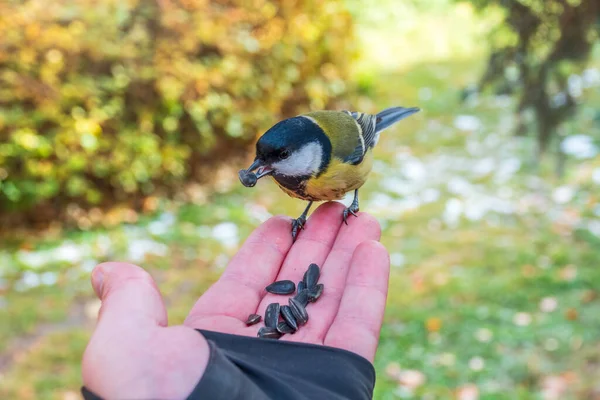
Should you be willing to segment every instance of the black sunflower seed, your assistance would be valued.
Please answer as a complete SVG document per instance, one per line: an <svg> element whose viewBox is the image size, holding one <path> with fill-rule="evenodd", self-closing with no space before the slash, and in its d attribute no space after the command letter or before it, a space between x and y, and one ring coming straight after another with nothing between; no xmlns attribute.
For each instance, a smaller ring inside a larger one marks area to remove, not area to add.
<svg viewBox="0 0 600 400"><path fill-rule="evenodd" d="M291 334L295 333L295 330L291 327L284 321L281 321L277 326L277 331L282 334Z"/></svg>
<svg viewBox="0 0 600 400"><path fill-rule="evenodd" d="M306 310L305 307L293 298L289 298L289 305L292 312L299 326L301 326L307 323L308 319L308 315Z"/></svg>
<svg viewBox="0 0 600 400"><path fill-rule="evenodd" d="M303 306L306 306L308 303L309 292L308 289L305 289L295 295L294 298L297 301Z"/></svg>
<svg viewBox="0 0 600 400"><path fill-rule="evenodd" d="M278 303L271 303L266 308L264 321L266 327L276 328L278 322L280 310L280 304Z"/></svg>
<svg viewBox="0 0 600 400"><path fill-rule="evenodd" d="M294 331L298 329L298 325L290 307L288 305L284 305L282 306L281 307L281 314L286 323L292 328L294 329Z"/></svg>
<svg viewBox="0 0 600 400"><path fill-rule="evenodd" d="M306 289L306 286L303 280L302 280L298 282L297 288L297 292L299 293L303 290Z"/></svg>
<svg viewBox="0 0 600 400"><path fill-rule="evenodd" d="M304 288L306 289L310 288L309 287L307 283L308 275L310 269L310 265L309 267L305 272L302 280L304 284ZM313 265L312 263L311 265Z"/></svg>
<svg viewBox="0 0 600 400"><path fill-rule="evenodd" d="M260 315L256 314L250 314L247 319L246 324L248 326L253 325L261 321L262 317Z"/></svg>
<svg viewBox="0 0 600 400"><path fill-rule="evenodd" d="M239 178L241 183L245 186L248 187L254 187L257 182L257 175L252 172L247 171L242 169L238 173Z"/></svg>
<svg viewBox="0 0 600 400"><path fill-rule="evenodd" d="M312 262L306 272L306 276L305 280L306 286L308 289L312 289L317 283L320 275L320 271L318 265L313 263Z"/></svg>
<svg viewBox="0 0 600 400"><path fill-rule="evenodd" d="M278 281L273 283L266 287L266 291L270 293L284 295L293 293L295 290L295 283L290 280L284 280Z"/></svg>
<svg viewBox="0 0 600 400"><path fill-rule="evenodd" d="M258 337L263 338L267 338L278 339L282 336L280 332L278 332L276 328L266 327L266 326L260 328L257 334Z"/></svg>
<svg viewBox="0 0 600 400"><path fill-rule="evenodd" d="M316 302L323 292L324 286L323 284L317 284L315 287L308 292L308 301L312 303Z"/></svg>

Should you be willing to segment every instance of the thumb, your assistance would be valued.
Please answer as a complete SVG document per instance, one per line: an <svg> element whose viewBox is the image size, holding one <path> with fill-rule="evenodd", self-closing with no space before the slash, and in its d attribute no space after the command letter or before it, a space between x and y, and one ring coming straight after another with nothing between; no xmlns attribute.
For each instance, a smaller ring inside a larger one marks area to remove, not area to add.
<svg viewBox="0 0 600 400"><path fill-rule="evenodd" d="M98 319L98 328L109 326L113 329L136 327L136 329L167 325L167 314L162 297L151 275L140 267L132 264L116 262L109 262L97 265L92 273L92 285L102 304Z"/></svg>
<svg viewBox="0 0 600 400"><path fill-rule="evenodd" d="M102 304L98 318L98 322L83 355L82 364L82 376L85 387L102 398L140 398L142 393L144 398L156 397L157 390L164 386L164 377L171 378L173 374L180 377L185 373L181 368L165 369L164 365L187 365L185 355L191 355L197 363L199 353L208 355L207 346L199 334L190 330L184 332L162 327L167 325L166 309L158 289L150 274L138 266L126 263L112 262L97 265L92 273L92 285ZM184 349L183 356L172 348L173 340ZM190 369L196 374L192 378L198 379L198 370ZM186 347L190 347L195 347L193 352Z"/></svg>

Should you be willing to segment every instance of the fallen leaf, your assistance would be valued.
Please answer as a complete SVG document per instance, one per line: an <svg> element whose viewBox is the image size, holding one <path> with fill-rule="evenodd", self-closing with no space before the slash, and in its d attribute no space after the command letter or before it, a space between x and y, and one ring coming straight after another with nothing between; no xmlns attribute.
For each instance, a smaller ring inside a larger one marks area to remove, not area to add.
<svg viewBox="0 0 600 400"><path fill-rule="evenodd" d="M392 362L387 365L385 370L387 376L395 380L398 380L402 371L399 363L395 362Z"/></svg>
<svg viewBox="0 0 600 400"><path fill-rule="evenodd" d="M514 315L513 322L518 326L527 326L531 323L532 319L531 315L527 313L523 312L520 312Z"/></svg>
<svg viewBox="0 0 600 400"><path fill-rule="evenodd" d="M151 212L155 211L158 207L158 200L155 196L151 196L147 198L146 198L143 203L143 208L145 212Z"/></svg>
<svg viewBox="0 0 600 400"><path fill-rule="evenodd" d="M578 313L576 309L572 308L571 308L566 311L565 316L567 319L573 321L578 319Z"/></svg>
<svg viewBox="0 0 600 400"><path fill-rule="evenodd" d="M422 274L418 272L415 272L411 274L411 280L412 286L416 292L421 292L424 288L424 278Z"/></svg>
<svg viewBox="0 0 600 400"><path fill-rule="evenodd" d="M577 268L573 265L571 264L564 267L559 271L559 275L562 280L567 281L572 281L576 278L577 274Z"/></svg>
<svg viewBox="0 0 600 400"><path fill-rule="evenodd" d="M582 298L582 302L587 303L588 303L596 299L598 296L597 292L593 290L588 290L583 294Z"/></svg>
<svg viewBox="0 0 600 400"><path fill-rule="evenodd" d="M540 307L539 305L541 311L548 313L553 311L556 310L557 306L558 306L558 302L555 297L546 297L541 300L540 305Z"/></svg>
<svg viewBox="0 0 600 400"><path fill-rule="evenodd" d="M456 398L458 400L478 400L479 396L479 391L477 386L473 384L468 384L466 385L461 387L457 389Z"/></svg>
<svg viewBox="0 0 600 400"><path fill-rule="evenodd" d="M410 389L414 389L424 384L426 380L425 376L422 372L415 370L402 370L398 379L398 382L402 385Z"/></svg>
<svg viewBox="0 0 600 400"><path fill-rule="evenodd" d="M538 271L537 272L537 268L532 265L528 264L523 266L522 265L521 271L522 269L522 275L527 278L530 278L536 276Z"/></svg>
<svg viewBox="0 0 600 400"><path fill-rule="evenodd" d="M442 320L436 317L432 317L427 319L426 323L426 327L429 332L436 332L440 330L442 326Z"/></svg>
<svg viewBox="0 0 600 400"><path fill-rule="evenodd" d="M541 386L542 386L542 398L545 400L559 400L566 391L567 387L567 382L563 377L559 376L548 376L543 379Z"/></svg>
<svg viewBox="0 0 600 400"><path fill-rule="evenodd" d="M19 245L20 250L33 250L33 246L31 242L24 242Z"/></svg>
<svg viewBox="0 0 600 400"><path fill-rule="evenodd" d="M425 381L425 376L422 372L415 370L403 370L398 362L392 362L387 365L385 370L387 376L393 379L397 382L402 386L408 389L412 390L422 385Z"/></svg>
<svg viewBox="0 0 600 400"><path fill-rule="evenodd" d="M567 371L561 374L561 375L564 380L570 385L575 384L578 380L578 376L575 372L571 371Z"/></svg>

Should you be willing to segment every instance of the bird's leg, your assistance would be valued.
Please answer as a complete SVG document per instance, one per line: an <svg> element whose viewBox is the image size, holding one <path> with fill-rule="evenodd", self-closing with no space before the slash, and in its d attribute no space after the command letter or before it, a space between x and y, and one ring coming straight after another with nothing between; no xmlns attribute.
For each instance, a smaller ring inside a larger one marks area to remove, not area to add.
<svg viewBox="0 0 600 400"><path fill-rule="evenodd" d="M357 216L356 212L360 211L359 210L358 191L358 189L356 189L354 193L354 197L353 201L350 206L350 207L346 208L343 213L343 219L345 224L348 225L347 219L350 213L351 215Z"/></svg>
<svg viewBox="0 0 600 400"><path fill-rule="evenodd" d="M306 222L306 218L309 211L314 201L310 201L307 206L303 213L300 216L300 217L292 221L292 235L294 242L300 230L300 229L304 229L304 226Z"/></svg>

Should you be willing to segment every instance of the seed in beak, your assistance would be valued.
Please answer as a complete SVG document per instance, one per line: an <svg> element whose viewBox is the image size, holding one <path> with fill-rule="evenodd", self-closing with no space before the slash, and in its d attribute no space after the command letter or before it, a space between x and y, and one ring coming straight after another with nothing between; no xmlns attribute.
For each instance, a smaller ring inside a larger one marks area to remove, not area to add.
<svg viewBox="0 0 600 400"><path fill-rule="evenodd" d="M248 170L243 170L243 169L239 171L238 175L240 180L243 185L247 187L254 187L258 179L256 175L252 172L247 171Z"/></svg>

